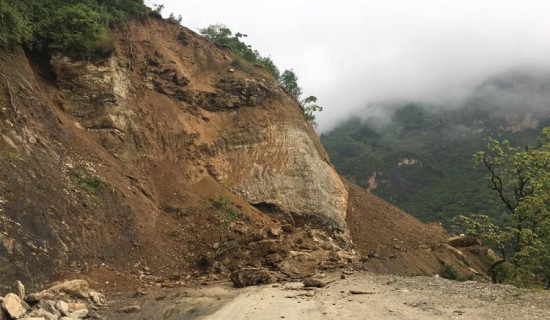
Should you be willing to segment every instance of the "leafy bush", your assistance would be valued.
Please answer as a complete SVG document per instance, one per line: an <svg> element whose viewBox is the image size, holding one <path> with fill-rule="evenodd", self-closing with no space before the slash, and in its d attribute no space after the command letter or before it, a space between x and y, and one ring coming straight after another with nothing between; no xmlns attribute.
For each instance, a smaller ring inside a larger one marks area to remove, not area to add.
<svg viewBox="0 0 550 320"><path fill-rule="evenodd" d="M237 219L240 213L234 208L231 199L220 195L217 199L213 200L214 206L219 210L215 213L221 223L221 227L226 228L233 222Z"/></svg>
<svg viewBox="0 0 550 320"><path fill-rule="evenodd" d="M451 280L457 280L457 281L462 278L462 276L458 270L451 264L445 264L445 268L441 275L443 278Z"/></svg>
<svg viewBox="0 0 550 320"><path fill-rule="evenodd" d="M441 277L445 278L450 280L461 281L473 280L473 274L471 274L467 276L463 276L458 269L456 269L454 265L446 263L445 268L441 275Z"/></svg>

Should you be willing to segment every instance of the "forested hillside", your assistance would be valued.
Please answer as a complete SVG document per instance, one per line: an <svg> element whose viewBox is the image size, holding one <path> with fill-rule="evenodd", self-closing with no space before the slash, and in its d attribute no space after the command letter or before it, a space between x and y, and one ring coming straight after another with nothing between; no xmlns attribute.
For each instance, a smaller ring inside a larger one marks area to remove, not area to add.
<svg viewBox="0 0 550 320"><path fill-rule="evenodd" d="M480 85L458 106L435 105L424 103L390 103L383 105L370 106L321 137L322 141L338 171L355 182L426 222L438 221L449 229L453 217L462 214L487 214L499 221L504 221L507 214L496 194L487 187L487 173L485 168L476 169L471 155L484 148L484 139L490 136L510 140L513 145L522 146L534 143L541 128L549 124L547 117L550 112L550 75L539 72L522 70L500 74L489 79Z"/></svg>

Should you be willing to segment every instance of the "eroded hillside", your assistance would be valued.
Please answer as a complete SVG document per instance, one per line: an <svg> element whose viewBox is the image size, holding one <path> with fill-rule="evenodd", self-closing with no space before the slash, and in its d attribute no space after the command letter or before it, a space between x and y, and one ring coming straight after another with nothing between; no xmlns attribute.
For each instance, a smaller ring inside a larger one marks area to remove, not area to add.
<svg viewBox="0 0 550 320"><path fill-rule="evenodd" d="M238 68L232 66L233 54L177 24L157 19L130 22L127 28L116 34L116 53L108 58L84 61L61 55L41 56L18 49L0 52L1 91L0 96L0 161L1 283L8 287L16 278L35 288L54 278L87 277L97 286L120 289L139 283L175 286L190 278L212 274L225 276L246 266L279 272L282 277L308 277L321 268L334 268L348 263L378 259L375 270L417 274L439 273L448 260L469 273L483 274L486 266L467 267L463 253L447 244L443 230L434 231L401 211L391 220L385 215L397 209L374 198L365 200L364 191L340 179L297 102L280 88L276 81L260 68L246 64ZM415 267L410 273L403 265L407 255L416 255L418 249L431 258L431 265ZM383 226L393 238L360 235ZM351 234L346 223L351 211L355 214ZM486 249L476 248L478 256L486 256ZM354 248L350 235L357 238L358 247ZM399 245L414 238L415 245ZM347 199L350 189L355 199Z"/></svg>

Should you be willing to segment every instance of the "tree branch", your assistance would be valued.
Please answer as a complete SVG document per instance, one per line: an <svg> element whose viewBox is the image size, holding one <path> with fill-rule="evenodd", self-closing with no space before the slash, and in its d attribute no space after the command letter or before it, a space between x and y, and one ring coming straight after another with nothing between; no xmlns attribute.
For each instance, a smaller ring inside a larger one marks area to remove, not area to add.
<svg viewBox="0 0 550 320"><path fill-rule="evenodd" d="M494 185L489 187L494 190L498 193L500 198L504 203L513 215L514 214L515 206L505 197L503 189L503 184L501 179L496 173L493 167L489 164L487 160L487 156L483 156L483 162L486 167L491 174L491 183Z"/></svg>

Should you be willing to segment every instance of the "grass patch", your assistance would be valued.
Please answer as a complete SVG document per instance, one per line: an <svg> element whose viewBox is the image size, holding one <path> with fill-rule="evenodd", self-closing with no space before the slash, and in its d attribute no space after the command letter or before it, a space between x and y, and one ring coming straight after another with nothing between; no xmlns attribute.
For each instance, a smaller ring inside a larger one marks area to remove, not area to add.
<svg viewBox="0 0 550 320"><path fill-rule="evenodd" d="M462 275L460 272L454 265L445 263L445 268L441 275L441 277L445 278L446 279L458 281L464 281L473 280L473 274L471 274L467 276Z"/></svg>
<svg viewBox="0 0 550 320"><path fill-rule="evenodd" d="M78 170L72 171L76 178L78 186L84 191L88 194L91 195L95 194L96 190L104 185L105 183L102 178L98 176L94 176L86 174ZM94 196L94 200L97 204L99 202L99 198Z"/></svg>

